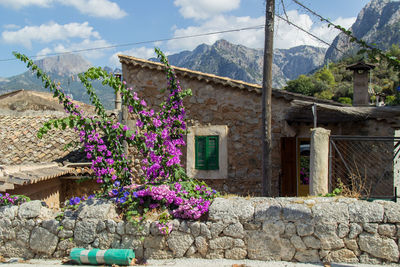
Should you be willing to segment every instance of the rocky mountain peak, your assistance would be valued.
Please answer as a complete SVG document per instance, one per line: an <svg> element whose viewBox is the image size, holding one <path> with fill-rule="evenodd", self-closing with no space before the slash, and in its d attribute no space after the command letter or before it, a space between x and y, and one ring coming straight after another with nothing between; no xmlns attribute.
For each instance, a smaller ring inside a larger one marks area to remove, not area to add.
<svg viewBox="0 0 400 267"><path fill-rule="evenodd" d="M388 49L393 44L400 44L400 2L391 0L372 0L361 10L355 22L349 30L353 33L354 36L367 42L368 43L375 43L379 49ZM350 42L349 38L341 32L334 40L326 53L325 60L337 61L344 56L352 55L359 49L355 44Z"/></svg>
<svg viewBox="0 0 400 267"><path fill-rule="evenodd" d="M88 61L81 56L77 54L65 54L57 56L51 57L47 57L40 60L35 61L39 68L40 68L46 72L63 76L75 75L81 73L85 71L92 66Z"/></svg>

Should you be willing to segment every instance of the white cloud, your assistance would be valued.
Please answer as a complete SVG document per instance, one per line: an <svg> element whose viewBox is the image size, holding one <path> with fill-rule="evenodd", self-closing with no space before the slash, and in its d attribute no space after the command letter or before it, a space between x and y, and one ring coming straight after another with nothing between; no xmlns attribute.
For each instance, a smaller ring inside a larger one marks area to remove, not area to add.
<svg viewBox="0 0 400 267"><path fill-rule="evenodd" d="M167 45L169 50L173 53L183 50L192 50L201 43L211 44L220 39L225 39L233 43L255 48L262 48L264 40L264 29L260 27L260 29L237 31L227 33L223 33L198 37L181 39L168 41ZM247 17L239 17L218 15L198 26L190 26L186 28L176 28L174 31L174 37L185 36L221 31L225 30L234 29L264 25L265 21L264 17L255 18Z"/></svg>
<svg viewBox="0 0 400 267"><path fill-rule="evenodd" d="M19 9L24 7L33 5L41 7L50 7L54 0L0 0L0 5L4 5L3 6L15 9Z"/></svg>
<svg viewBox="0 0 400 267"><path fill-rule="evenodd" d="M43 24L39 26L26 26L20 30L14 31L4 31L2 34L2 38L6 43L21 44L26 47L31 48L33 42L35 41L43 43L49 43L53 41L60 40L67 40L70 38L77 38L86 39L92 37L100 39L99 33L90 26L88 22L80 23L71 23L62 25L52 22L47 24Z"/></svg>
<svg viewBox="0 0 400 267"><path fill-rule="evenodd" d="M275 25L274 46L276 48L281 48L285 49L300 45L314 45L317 43L311 36L280 19L276 17ZM313 24L313 22L310 17L306 14L299 14L296 10L292 10L287 12L288 17L290 21L294 23L298 26L307 31L311 31Z"/></svg>
<svg viewBox="0 0 400 267"><path fill-rule="evenodd" d="M21 28L19 25L13 24L5 24L7 25L3 25L3 28L7 30L15 30Z"/></svg>
<svg viewBox="0 0 400 267"><path fill-rule="evenodd" d="M118 19L123 17L127 15L127 13L119 7L117 3L106 0L59 0L60 3L68 6L72 6L84 14L95 17L104 17Z"/></svg>
<svg viewBox="0 0 400 267"><path fill-rule="evenodd" d="M332 27L328 27L327 24L317 26L313 27L312 32L314 34L329 43L331 43L334 39L340 32L340 31L331 26ZM339 25L347 29L351 27L356 20L356 17L344 18L340 17L333 21L334 24ZM318 46L322 46L320 42Z"/></svg>
<svg viewBox="0 0 400 267"><path fill-rule="evenodd" d="M84 51L80 52L84 57L91 59L96 59L100 58L104 56L108 49L94 50L89 50L94 48L110 46L110 45L107 41L100 39L101 40L96 40L84 39L82 42L63 44L60 43L54 44L53 48L47 47L38 52L36 56L41 58L53 53L64 53L73 51L77 51L89 49L88 51Z"/></svg>
<svg viewBox="0 0 400 267"><path fill-rule="evenodd" d="M290 25L277 17L276 24L276 30L274 44L275 48L288 48L300 45L309 45L323 47L327 47L327 45L308 34ZM326 23L314 23L307 14L299 14L296 10L292 10L287 12L289 20L302 28L330 44L337 35L339 31L332 27L328 27ZM349 28L354 23L356 19L355 17L345 18L339 17L332 23L340 25L345 28Z"/></svg>
<svg viewBox="0 0 400 267"><path fill-rule="evenodd" d="M240 4L240 0L174 0L174 5L180 7L179 11L184 18L205 19L221 13L233 10L238 8Z"/></svg>
<svg viewBox="0 0 400 267"><path fill-rule="evenodd" d="M138 47L140 48L134 48L127 50L123 51L119 51L113 54L109 59L110 64L114 67L120 66L119 57L118 59L118 54L120 54L137 57L137 58L148 59L156 56L154 49L155 48L142 47Z"/></svg>
<svg viewBox="0 0 400 267"><path fill-rule="evenodd" d="M95 17L104 17L108 18L119 19L127 15L125 11L121 9L117 3L107 0L0 0L0 5L11 8L16 9L20 9L24 7L33 6L38 6L44 8L48 8L52 6L56 2L60 4L73 7L83 14Z"/></svg>
<svg viewBox="0 0 400 267"><path fill-rule="evenodd" d="M227 33L222 33L197 37L173 40L167 42L168 49L172 54L184 50L192 50L199 45L203 43L211 45L216 41L220 39L225 39L230 42L236 44L240 44L252 48L264 48L264 28L251 30L235 31ZM202 20L198 25L181 28L173 27L174 37L188 36L221 31L232 29L237 29L256 26L263 26L265 23L265 17L251 18L253 17L241 17L217 15L207 20ZM315 46L326 47L326 45L317 40L308 34L298 29L284 21L276 17L275 25L274 46L276 48L285 49L301 45L311 45ZM328 28L326 24L314 23L308 14L301 14L296 10L291 10L287 12L289 20L303 29L310 32L330 44L339 32L332 27ZM350 27L354 22L356 18L342 18L340 17L333 22L346 28Z"/></svg>

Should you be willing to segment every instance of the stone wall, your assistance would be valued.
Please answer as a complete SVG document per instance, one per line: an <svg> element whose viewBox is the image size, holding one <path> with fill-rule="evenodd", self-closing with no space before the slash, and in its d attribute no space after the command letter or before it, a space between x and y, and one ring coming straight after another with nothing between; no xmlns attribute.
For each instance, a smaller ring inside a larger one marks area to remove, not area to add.
<svg viewBox="0 0 400 267"><path fill-rule="evenodd" d="M233 198L227 199L221 198L215 200L211 206L207 220L201 221L187 221L173 220L173 231L168 236L160 235L155 222L146 222L138 228L118 217L113 204L99 200L92 200L75 211L66 211L63 216L56 219L57 214L52 212L38 201L34 201L18 206L0 207L0 256L7 257L43 258L67 256L72 247L99 248L133 248L138 258L174 258L187 257L267 260L277 260L307 262L325 262L372 263L377 264L399 262L400 218L400 204L384 201L368 202L345 198Z"/></svg>

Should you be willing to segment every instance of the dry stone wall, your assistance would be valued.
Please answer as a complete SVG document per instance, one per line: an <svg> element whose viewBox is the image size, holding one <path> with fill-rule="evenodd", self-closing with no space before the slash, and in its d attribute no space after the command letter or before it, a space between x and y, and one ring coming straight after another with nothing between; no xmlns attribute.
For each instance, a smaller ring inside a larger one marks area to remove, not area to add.
<svg viewBox="0 0 400 267"><path fill-rule="evenodd" d="M370 263L377 264L399 262L400 218L400 204L386 201L369 202L346 198L321 198L218 198L212 204L206 221L189 221L173 220L173 231L168 236L160 235L155 222L147 222L138 227L120 219L113 204L103 200L92 200L82 205L75 211L66 211L61 218L59 213L52 212L39 201L26 202L20 206L0 207L0 255L4 257L46 258L67 256L72 247L99 248L133 248L138 257L162 259L183 257L214 258L268 260L279 260L301 262L325 262Z"/></svg>

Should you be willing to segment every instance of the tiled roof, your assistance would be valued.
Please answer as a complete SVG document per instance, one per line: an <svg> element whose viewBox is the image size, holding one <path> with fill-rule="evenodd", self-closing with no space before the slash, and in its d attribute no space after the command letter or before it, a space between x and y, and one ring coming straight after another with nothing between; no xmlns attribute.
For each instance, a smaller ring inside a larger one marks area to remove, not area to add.
<svg viewBox="0 0 400 267"><path fill-rule="evenodd" d="M80 157L79 153L74 153L73 149L64 150L64 146L72 141L78 140L78 135L73 129L59 130L50 130L41 140L37 136L38 130L50 119L65 117L67 115L62 112L34 112L24 113L5 111L0 111L0 164L7 165L11 165L29 163L37 163L59 161L63 161L75 156L78 158ZM72 159L69 161L81 161L77 159Z"/></svg>
<svg viewBox="0 0 400 267"><path fill-rule="evenodd" d="M32 184L62 176L73 172L74 168L60 166L56 163L44 163L40 164L17 165L11 166L0 166L0 192L4 192L7 190L12 190L16 186L20 186Z"/></svg>
<svg viewBox="0 0 400 267"><path fill-rule="evenodd" d="M222 85L249 91L254 92L260 94L262 89L261 85L248 83L243 81L228 78L183 68L172 66L176 74L182 77L189 77L189 78L203 81L207 83L211 82ZM337 106L344 106L340 103L329 100L323 100L316 98L295 93L289 92L285 90L279 89L273 89L272 93L273 96L283 98L289 101L294 100L294 99L299 100L312 101L312 102L329 104ZM164 71L164 65L160 63L124 55L118 55L121 63L137 67L157 70Z"/></svg>

